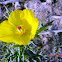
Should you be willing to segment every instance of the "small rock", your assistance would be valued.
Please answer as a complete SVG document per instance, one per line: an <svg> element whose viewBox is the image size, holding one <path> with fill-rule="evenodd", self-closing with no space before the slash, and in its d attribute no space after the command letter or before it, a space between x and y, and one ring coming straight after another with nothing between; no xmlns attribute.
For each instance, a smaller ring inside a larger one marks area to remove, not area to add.
<svg viewBox="0 0 62 62"><path fill-rule="evenodd" d="M0 20L2 17L1 6L0 7Z"/></svg>
<svg viewBox="0 0 62 62"><path fill-rule="evenodd" d="M15 2L15 10L21 9L21 4L20 6L19 2Z"/></svg>
<svg viewBox="0 0 62 62"><path fill-rule="evenodd" d="M56 15L62 15L62 0L56 0L58 1L54 4L53 9L53 14Z"/></svg>
<svg viewBox="0 0 62 62"><path fill-rule="evenodd" d="M62 29L62 16L51 16L50 21L53 21L52 25L51 30L57 30Z"/></svg>
<svg viewBox="0 0 62 62"><path fill-rule="evenodd" d="M45 36L42 40L42 44L46 44L48 41L48 40Z"/></svg>
<svg viewBox="0 0 62 62"><path fill-rule="evenodd" d="M52 0L46 0L47 3L52 3L54 1Z"/></svg>

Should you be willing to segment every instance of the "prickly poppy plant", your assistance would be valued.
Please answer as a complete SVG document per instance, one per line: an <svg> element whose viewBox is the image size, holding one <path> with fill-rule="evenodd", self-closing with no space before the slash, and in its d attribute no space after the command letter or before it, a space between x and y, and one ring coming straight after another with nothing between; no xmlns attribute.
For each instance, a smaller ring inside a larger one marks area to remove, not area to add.
<svg viewBox="0 0 62 62"><path fill-rule="evenodd" d="M24 11L20 10L18 10L12 11L8 18L8 20L3 21L0 25L0 40L4 42L11 43L15 43L19 45L27 45L30 41L30 40L34 38L36 31L38 27L38 19L34 17L34 13L31 11L27 9L22 10Z"/></svg>

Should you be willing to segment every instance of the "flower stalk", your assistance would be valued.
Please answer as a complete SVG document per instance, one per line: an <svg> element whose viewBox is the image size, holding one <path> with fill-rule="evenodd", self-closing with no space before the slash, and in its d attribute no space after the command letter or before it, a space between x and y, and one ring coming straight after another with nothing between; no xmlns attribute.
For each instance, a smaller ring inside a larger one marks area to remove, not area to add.
<svg viewBox="0 0 62 62"><path fill-rule="evenodd" d="M18 62L21 62L21 47L19 47L19 51Z"/></svg>

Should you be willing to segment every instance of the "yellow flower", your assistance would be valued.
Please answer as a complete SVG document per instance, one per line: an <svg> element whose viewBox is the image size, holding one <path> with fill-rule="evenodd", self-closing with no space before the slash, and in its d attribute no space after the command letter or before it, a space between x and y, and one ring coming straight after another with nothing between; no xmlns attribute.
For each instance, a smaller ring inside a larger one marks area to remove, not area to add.
<svg viewBox="0 0 62 62"><path fill-rule="evenodd" d="M38 19L36 18L34 18L34 13L31 11L27 9L22 10L24 11L20 10L16 10L12 12L11 13L9 16L8 20L3 21L0 25L0 40L4 42L11 43L11 42L21 45L27 45L30 41L30 40L34 38L36 31L38 27Z"/></svg>

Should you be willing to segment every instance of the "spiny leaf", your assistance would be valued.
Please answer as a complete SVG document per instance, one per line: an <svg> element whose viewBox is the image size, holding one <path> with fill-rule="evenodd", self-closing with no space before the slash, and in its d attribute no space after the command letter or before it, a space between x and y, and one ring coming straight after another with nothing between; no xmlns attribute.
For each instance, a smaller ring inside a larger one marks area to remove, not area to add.
<svg viewBox="0 0 62 62"><path fill-rule="evenodd" d="M47 23L43 26L38 29L36 33L39 33L44 30L47 29L48 26L52 25L52 22L54 21L50 22Z"/></svg>

